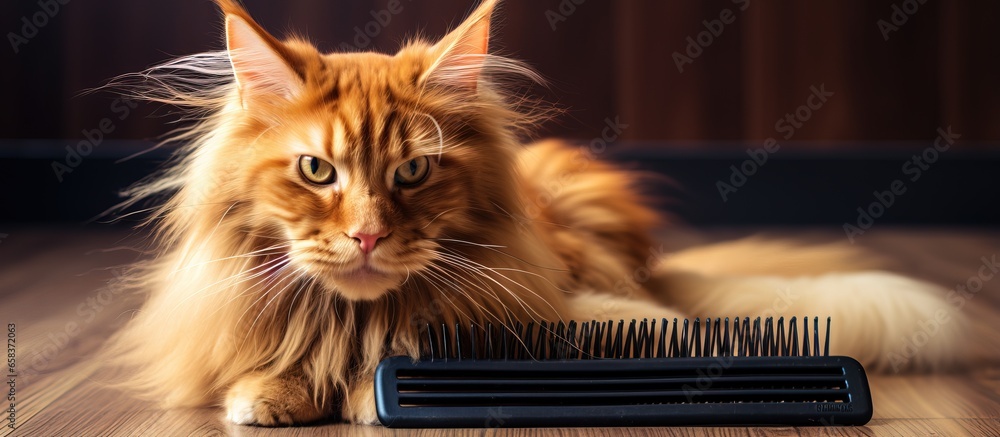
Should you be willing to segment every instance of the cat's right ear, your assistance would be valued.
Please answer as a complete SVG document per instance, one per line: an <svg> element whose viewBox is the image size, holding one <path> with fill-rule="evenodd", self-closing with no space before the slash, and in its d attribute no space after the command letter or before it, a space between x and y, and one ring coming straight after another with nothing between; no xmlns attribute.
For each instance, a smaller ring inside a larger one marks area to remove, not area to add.
<svg viewBox="0 0 1000 437"><path fill-rule="evenodd" d="M488 55L491 23L491 19L499 0L483 0L465 21L447 35L432 48L431 53L437 57L422 77L423 81L476 90L478 81Z"/></svg>
<svg viewBox="0 0 1000 437"><path fill-rule="evenodd" d="M261 26L252 20L242 7L230 1L218 1L225 14L225 23L227 48L244 108L254 99L280 97L289 98L296 94L302 86L302 80L298 73L291 67L286 57L282 56L283 44L265 31Z"/></svg>

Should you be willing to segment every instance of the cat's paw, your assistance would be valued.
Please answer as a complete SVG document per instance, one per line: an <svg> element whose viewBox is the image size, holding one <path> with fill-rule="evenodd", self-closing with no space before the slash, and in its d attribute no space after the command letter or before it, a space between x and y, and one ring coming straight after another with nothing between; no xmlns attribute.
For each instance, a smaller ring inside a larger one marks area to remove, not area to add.
<svg viewBox="0 0 1000 437"><path fill-rule="evenodd" d="M352 423L362 425L381 425L377 413L374 389L374 385L369 379L366 383L357 384L352 390L343 407L343 417ZM374 379L373 375L370 379Z"/></svg>
<svg viewBox="0 0 1000 437"><path fill-rule="evenodd" d="M241 425L285 426L315 421L324 417L326 413L316 406L312 400L307 386L298 378L268 378L261 375L248 375L240 380L230 388L225 399L226 417L230 422Z"/></svg>

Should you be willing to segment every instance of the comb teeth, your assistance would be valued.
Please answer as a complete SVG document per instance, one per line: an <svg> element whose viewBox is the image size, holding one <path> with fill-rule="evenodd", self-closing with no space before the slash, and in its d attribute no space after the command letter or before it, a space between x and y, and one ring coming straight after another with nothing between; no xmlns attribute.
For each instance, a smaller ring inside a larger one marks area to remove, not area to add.
<svg viewBox="0 0 1000 437"><path fill-rule="evenodd" d="M818 317L814 317L811 328L807 317L802 318L803 326L800 340L797 317L793 317L787 321L783 318L736 318L709 318L669 322L665 319L624 322L542 322L523 325L519 322L500 325L470 323L466 326L456 323L451 331L445 323L437 329L432 325L425 325L421 353L424 360L453 359L551 360L561 359L703 357L828 356L831 319L827 318L824 340L821 344Z"/></svg>
<svg viewBox="0 0 1000 437"><path fill-rule="evenodd" d="M425 326L424 359L414 361L408 356L386 357L377 367L375 381L376 404L379 420L388 427L469 427L731 425L863 425L872 418L871 394L863 367L851 357L829 357L830 318L821 342L818 317L800 319L768 318L666 320L509 324Z"/></svg>

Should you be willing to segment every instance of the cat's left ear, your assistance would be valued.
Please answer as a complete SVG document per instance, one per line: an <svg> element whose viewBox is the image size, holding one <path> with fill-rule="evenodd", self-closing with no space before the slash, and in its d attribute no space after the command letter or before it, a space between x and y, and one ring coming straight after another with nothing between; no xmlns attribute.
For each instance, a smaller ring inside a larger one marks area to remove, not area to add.
<svg viewBox="0 0 1000 437"><path fill-rule="evenodd" d="M447 35L443 39L433 46L432 51L436 59L424 74L422 80L449 86L453 86L475 90L485 62L488 51L492 15L499 0L484 0L462 24Z"/></svg>
<svg viewBox="0 0 1000 437"><path fill-rule="evenodd" d="M301 77L291 66L285 45L269 34L247 14L244 9L234 2L230 1L217 0L225 14L225 23L227 48L243 103L245 109L253 99L269 99L275 97L291 98L303 85Z"/></svg>

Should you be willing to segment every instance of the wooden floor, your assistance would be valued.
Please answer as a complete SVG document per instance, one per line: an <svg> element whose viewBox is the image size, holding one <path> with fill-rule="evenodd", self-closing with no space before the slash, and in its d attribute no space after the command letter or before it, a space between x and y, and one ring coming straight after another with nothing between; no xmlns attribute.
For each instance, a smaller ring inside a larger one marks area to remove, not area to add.
<svg viewBox="0 0 1000 437"><path fill-rule="evenodd" d="M98 250L119 247L127 233L63 228L0 228L0 272L0 326L16 325L15 431L4 425L2 435L47 436L134 435L273 435L284 436L331 435L568 435L937 435L1000 435L1000 359L1000 277L986 282L982 290L964 307L978 323L970 335L975 337L986 358L964 373L944 375L871 376L875 418L864 428L633 428L611 429L402 430L334 424L285 429L268 429L230 425L223 420L219 409L162 411L100 385L101 364L87 358L110 333L128 318L136 303L103 287L115 271L114 267L135 258L136 254L127 250L108 252ZM894 258L897 270L952 287L975 276L983 260L1000 255L1000 232L980 230L942 230L877 228L860 237L858 243ZM706 231L678 229L663 235L667 249L751 234L758 230L731 229ZM765 234L816 241L832 241L844 236L836 226L828 229L774 230Z"/></svg>

